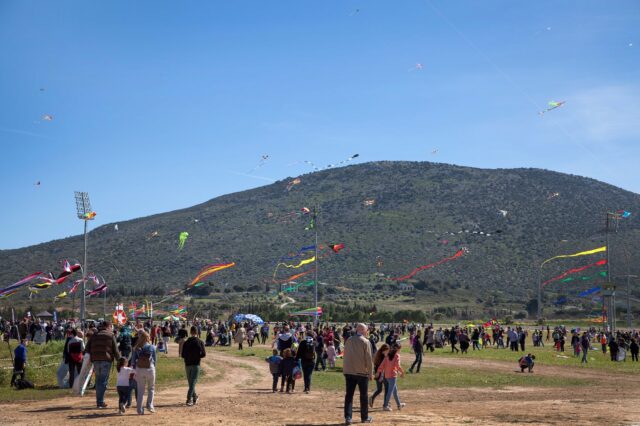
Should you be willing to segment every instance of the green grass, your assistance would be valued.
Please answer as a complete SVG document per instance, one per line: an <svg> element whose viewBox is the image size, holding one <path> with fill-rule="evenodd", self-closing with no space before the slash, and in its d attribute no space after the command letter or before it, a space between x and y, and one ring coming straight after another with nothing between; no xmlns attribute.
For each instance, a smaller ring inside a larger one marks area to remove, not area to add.
<svg viewBox="0 0 640 426"><path fill-rule="evenodd" d="M417 389L451 387L477 387L498 388L515 386L563 387L588 384L587 380L578 378L572 379L517 373L517 366L513 354L505 353L502 358L493 358L487 357L487 359L510 360L511 364L505 363L505 371L496 371L492 369L469 368L462 366L460 368L430 365L428 359L433 354L427 354L423 362L423 371L419 374L408 374L400 380L401 389ZM330 390L344 389L344 378L342 372L342 358L337 358L336 369L325 372L314 372L312 379L314 388ZM242 352L236 348L222 347L215 350L239 357L255 357L259 359L263 359L271 355L271 349L264 347L245 348ZM414 356L407 349L403 349L402 358L403 369L408 370ZM446 352L439 349L436 356L447 356ZM500 350L488 350L484 352L511 352ZM268 366L265 361L264 369L268 372Z"/></svg>
<svg viewBox="0 0 640 426"><path fill-rule="evenodd" d="M26 378L35 384L35 389L28 389L17 391L9 386L12 373L12 369L0 369L0 401L35 400L42 400L71 395L69 389L57 389L57 377L56 373L62 357L64 342L51 342L45 345L28 344L28 361ZM174 383L186 383L185 369L183 360L179 358L171 358L159 353L156 371L156 389ZM11 357L6 343L1 344L0 351L0 367L7 367L11 365L10 360L4 360ZM115 366L110 375L109 386L109 395L115 392L116 374ZM204 379L210 381L213 377L207 377L203 369L200 375L205 375ZM11 341L11 350L15 349L16 343ZM93 396L93 391L90 390L87 395ZM45 364L45 368L35 368ZM39 358L43 355L47 357Z"/></svg>

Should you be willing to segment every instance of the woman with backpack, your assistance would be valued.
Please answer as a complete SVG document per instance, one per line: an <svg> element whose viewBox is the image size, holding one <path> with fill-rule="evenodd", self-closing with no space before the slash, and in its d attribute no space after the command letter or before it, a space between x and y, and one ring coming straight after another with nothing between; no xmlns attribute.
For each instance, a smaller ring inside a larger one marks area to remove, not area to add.
<svg viewBox="0 0 640 426"><path fill-rule="evenodd" d="M71 329L71 337L67 343L67 363L69 367L69 381L70 387L72 387L76 376L79 374L83 363L83 358L85 347L83 339L84 336L81 330Z"/></svg>
<svg viewBox="0 0 640 426"><path fill-rule="evenodd" d="M143 416L144 412L143 403L145 388L148 387L148 393L146 407L151 413L155 413L155 409L153 405L156 372L155 367L157 363L157 359L156 348L150 342L149 334L145 331L139 331L131 362L134 369L137 383L137 413Z"/></svg>

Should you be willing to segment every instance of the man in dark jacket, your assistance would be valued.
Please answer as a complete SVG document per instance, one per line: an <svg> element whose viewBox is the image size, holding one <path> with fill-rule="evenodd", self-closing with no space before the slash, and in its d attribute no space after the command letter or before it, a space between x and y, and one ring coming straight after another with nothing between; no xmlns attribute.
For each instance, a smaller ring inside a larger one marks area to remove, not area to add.
<svg viewBox="0 0 640 426"><path fill-rule="evenodd" d="M86 352L90 354L90 358L94 368L96 384L96 400L98 408L105 408L108 406L104 401L104 395L106 390L113 361L120 359L120 354L117 347L116 339L112 331L112 323L106 319L100 326L97 333L93 334L86 346Z"/></svg>
<svg viewBox="0 0 640 426"><path fill-rule="evenodd" d="M184 360L189 389L188 389L186 406L191 406L197 404L198 398L195 389L200 370L200 360L206 356L205 347L203 342L198 336L198 329L193 325L190 329L191 336L183 343L181 356Z"/></svg>
<svg viewBox="0 0 640 426"><path fill-rule="evenodd" d="M296 359L301 361L304 383L304 392L309 394L311 381L311 376L313 372L315 359L315 347L313 335L313 331L309 330L306 334L306 338L300 343L296 355Z"/></svg>

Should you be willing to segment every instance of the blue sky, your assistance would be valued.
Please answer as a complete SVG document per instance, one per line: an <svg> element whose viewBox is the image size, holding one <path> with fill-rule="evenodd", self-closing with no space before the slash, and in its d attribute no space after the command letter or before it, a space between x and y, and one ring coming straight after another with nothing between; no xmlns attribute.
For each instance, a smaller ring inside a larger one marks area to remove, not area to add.
<svg viewBox="0 0 640 426"><path fill-rule="evenodd" d="M636 1L540 1L536 2L448 1L232 1L111 1L107 2L3 0L0 4L0 180L2 236L0 249L16 248L80 233L82 225L75 217L73 190L89 191L97 215L95 226L190 206L224 194L250 188L309 171L303 160L326 164L360 153L359 161L394 160L436 161L484 168L537 167L591 177L640 193L640 176L636 172L640 151L640 3ZM549 100L567 100L566 105L541 117L537 114ZM247 177L264 153L272 158ZM40 120L45 113L54 116L53 121Z"/></svg>

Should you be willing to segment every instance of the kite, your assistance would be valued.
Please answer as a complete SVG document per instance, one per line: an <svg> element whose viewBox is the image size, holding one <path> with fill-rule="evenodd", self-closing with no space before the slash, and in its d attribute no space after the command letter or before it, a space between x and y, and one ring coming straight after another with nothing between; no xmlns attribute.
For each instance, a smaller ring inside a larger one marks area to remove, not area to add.
<svg viewBox="0 0 640 426"><path fill-rule="evenodd" d="M363 206L371 206L375 205L376 201L375 199L367 199L369 200L364 200L363 204L365 205Z"/></svg>
<svg viewBox="0 0 640 426"><path fill-rule="evenodd" d="M580 297L585 297L596 293L600 291L602 289L599 287L596 287L589 289L582 292L577 295Z"/></svg>
<svg viewBox="0 0 640 426"><path fill-rule="evenodd" d="M90 296L89 297L102 294L102 293L106 292L107 288L106 282L102 284L98 285L95 289L91 290L87 290L86 296Z"/></svg>
<svg viewBox="0 0 640 426"><path fill-rule="evenodd" d="M567 303L567 298L563 296L559 298L558 299L556 302L553 303L557 306L562 305Z"/></svg>
<svg viewBox="0 0 640 426"><path fill-rule="evenodd" d="M293 186L297 185L301 183L301 179L299 178L295 178L287 184L286 190L289 191L293 188Z"/></svg>
<svg viewBox="0 0 640 426"><path fill-rule="evenodd" d="M11 293L12 294L16 292L19 288L27 283L32 280L39 277L42 273L43 272L37 272L27 276L15 283L10 285L9 286L5 288L0 290L0 296L5 295L7 295L7 293Z"/></svg>
<svg viewBox="0 0 640 426"><path fill-rule="evenodd" d="M44 121L53 121L54 117L53 116L48 114L45 114L40 118Z"/></svg>
<svg viewBox="0 0 640 426"><path fill-rule="evenodd" d="M547 199L550 199L558 197L561 194L558 192L554 192L550 194Z"/></svg>
<svg viewBox="0 0 640 426"><path fill-rule="evenodd" d="M303 310L290 313L289 316L321 316L323 312L321 307L317 307L315 308L311 308Z"/></svg>
<svg viewBox="0 0 640 426"><path fill-rule="evenodd" d="M290 257L284 257L280 258L280 262L284 260L293 260L300 257L304 253L317 250L315 245L311 245L309 246L305 246L301 248L300 249L296 254Z"/></svg>
<svg viewBox="0 0 640 426"><path fill-rule="evenodd" d="M503 217L506 217L508 213L508 211L504 210L498 210L500 214L501 213Z"/></svg>
<svg viewBox="0 0 640 426"><path fill-rule="evenodd" d="M542 283L541 286L543 287L552 282L562 279L571 274L577 273L595 266L603 266L607 264L607 259L602 259L592 264L576 268L571 269L567 271L556 277L550 279Z"/></svg>
<svg viewBox="0 0 640 426"><path fill-rule="evenodd" d="M356 9L348 16L353 16L359 13L360 11L360 9Z"/></svg>
<svg viewBox="0 0 640 426"><path fill-rule="evenodd" d="M345 245L342 243L338 244L329 245L329 249L330 247L334 252L335 253L339 253L340 251L341 250L345 248Z"/></svg>
<svg viewBox="0 0 640 426"><path fill-rule="evenodd" d="M212 264L207 266L203 268L191 282L187 287L188 288L195 287L193 286L205 278L221 270L229 268L235 266L235 262L229 262L231 263Z"/></svg>
<svg viewBox="0 0 640 426"><path fill-rule="evenodd" d="M257 165L247 173L251 173L253 172L264 165L266 161L268 161L270 158L271 157L267 154L263 154L265 155L261 155L261 157Z"/></svg>
<svg viewBox="0 0 640 426"><path fill-rule="evenodd" d="M97 213L95 212L88 212L83 215L83 219L86 220L92 220L96 217Z"/></svg>
<svg viewBox="0 0 640 426"><path fill-rule="evenodd" d="M464 248L459 249L453 256L442 259L439 261L429 264L420 266L413 269L409 274L399 277L391 278L387 278L388 280L397 281L403 281L408 279L414 276L419 272L428 269L432 268L439 265L459 258L464 255L468 250Z"/></svg>
<svg viewBox="0 0 640 426"><path fill-rule="evenodd" d="M489 232L479 231L473 231L466 229L465 230L461 230L456 232L445 232L440 235L436 235L437 239L444 235L449 235L454 236L456 235L465 233L466 234L478 235L487 236L492 236L492 233ZM502 233L502 230L497 230L493 232L493 234L498 234ZM433 233L433 231L426 231L429 233Z"/></svg>
<svg viewBox="0 0 640 426"><path fill-rule="evenodd" d="M310 273L315 271L315 268L304 272L292 275L286 279L282 280L278 280L272 279L273 282L279 284L287 283L295 280Z"/></svg>
<svg viewBox="0 0 640 426"><path fill-rule="evenodd" d="M178 250L182 250L189 235L189 233L187 232L181 232L179 235L179 241Z"/></svg>
<svg viewBox="0 0 640 426"><path fill-rule="evenodd" d="M152 233L147 236L147 239L151 239L151 238L159 236L159 232L157 231L153 231Z"/></svg>
<svg viewBox="0 0 640 426"><path fill-rule="evenodd" d="M276 271L279 266L283 266L286 268L294 268L296 269L313 262L317 259L314 255L313 257L300 261L297 265L290 265L283 263L279 263L276 267Z"/></svg>
<svg viewBox="0 0 640 426"><path fill-rule="evenodd" d="M54 297L54 301L56 301L60 299L64 298L68 295L66 291L63 292Z"/></svg>
<svg viewBox="0 0 640 426"><path fill-rule="evenodd" d="M615 213L619 214L622 218L629 218L631 216L631 212L624 210L620 210Z"/></svg>
<svg viewBox="0 0 640 426"><path fill-rule="evenodd" d="M541 116L547 112L553 110L562 106L567 102L565 101L549 101L548 104L548 108L544 110L539 112L539 116L540 114Z"/></svg>
<svg viewBox="0 0 640 426"><path fill-rule="evenodd" d="M433 155L436 155L438 153L438 149L435 149L431 151L432 156Z"/></svg>
<svg viewBox="0 0 640 426"><path fill-rule="evenodd" d="M604 246L590 250L576 253L568 255L563 255L555 256L544 261L541 265L541 266L552 260L560 258L566 258L575 257L594 254L597 253L604 252L607 250L607 246Z"/></svg>
<svg viewBox="0 0 640 426"><path fill-rule="evenodd" d="M579 277L579 278L574 277L570 277L560 280L560 282L570 282L576 280L586 281L589 280L600 277L604 277L608 276L606 271L602 271L595 275Z"/></svg>
<svg viewBox="0 0 640 426"><path fill-rule="evenodd" d="M115 224L114 226L114 230L117 231L119 230L118 225L119 224Z"/></svg>
<svg viewBox="0 0 640 426"><path fill-rule="evenodd" d="M315 280L310 280L312 281L309 281L297 284L287 287L282 290L284 292L291 292L303 287L310 287L314 285L315 285Z"/></svg>
<svg viewBox="0 0 640 426"><path fill-rule="evenodd" d="M338 167L355 159L359 157L359 154L355 154L343 160L336 163L329 164L326 166L322 168L316 166L313 162L306 160L305 159L304 163L310 165L313 169L315 171L319 171L328 169Z"/></svg>
<svg viewBox="0 0 640 426"><path fill-rule="evenodd" d="M35 186L39 187L41 184L40 180L39 182L38 180L35 184L34 182L34 186Z"/></svg>
<svg viewBox="0 0 640 426"><path fill-rule="evenodd" d="M420 63L416 63L414 67L408 69L410 70L407 71L411 72L417 70L421 70L423 69L423 65Z"/></svg>

